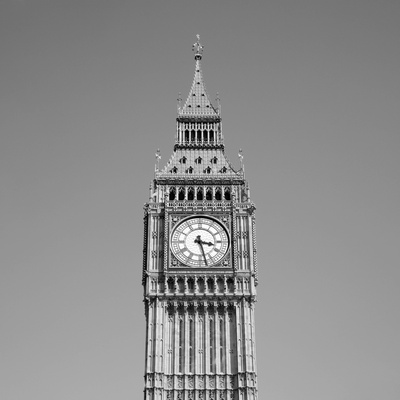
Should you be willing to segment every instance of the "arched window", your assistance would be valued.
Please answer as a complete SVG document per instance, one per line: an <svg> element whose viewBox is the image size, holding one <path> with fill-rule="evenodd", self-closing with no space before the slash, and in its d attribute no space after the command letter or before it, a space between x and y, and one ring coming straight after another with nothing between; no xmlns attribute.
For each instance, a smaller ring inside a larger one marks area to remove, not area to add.
<svg viewBox="0 0 400 400"><path fill-rule="evenodd" d="M232 278L228 278L227 283L228 292L231 293L235 292L234 291L234 282Z"/></svg>
<svg viewBox="0 0 400 400"><path fill-rule="evenodd" d="M222 199L222 193L221 188L217 188L215 194L215 198L216 200L221 201Z"/></svg>
<svg viewBox="0 0 400 400"><path fill-rule="evenodd" d="M191 188L189 188L188 193L188 200L191 201L189 200L194 200L194 190L191 186Z"/></svg>
<svg viewBox="0 0 400 400"><path fill-rule="evenodd" d="M211 294L214 290L214 282L212 278L209 278L207 281L207 288L208 292L211 292Z"/></svg>
<svg viewBox="0 0 400 400"><path fill-rule="evenodd" d="M192 174L194 169L193 168L191 165L186 171L186 173L188 173Z"/></svg>
<svg viewBox="0 0 400 400"><path fill-rule="evenodd" d="M191 278L189 278L187 282L188 288L189 293L193 293L194 291L194 280Z"/></svg>
<svg viewBox="0 0 400 400"><path fill-rule="evenodd" d="M182 164L186 164L186 162L187 158L184 156L178 161Z"/></svg>
<svg viewBox="0 0 400 400"><path fill-rule="evenodd" d="M227 200L231 200L231 194L229 188L226 188L225 191L224 196L226 201Z"/></svg>
<svg viewBox="0 0 400 400"><path fill-rule="evenodd" d="M208 141L208 134L206 130L204 130L203 133L203 142L207 143Z"/></svg>
<svg viewBox="0 0 400 400"><path fill-rule="evenodd" d="M202 160L202 159L199 155L199 157L195 159L195 163L197 164L201 164Z"/></svg>
<svg viewBox="0 0 400 400"><path fill-rule="evenodd" d="M222 173L226 173L227 171L227 169L225 165L220 171Z"/></svg>
<svg viewBox="0 0 400 400"><path fill-rule="evenodd" d="M199 187L198 189L197 187L197 200L203 200L203 188Z"/></svg>
<svg viewBox="0 0 400 400"><path fill-rule="evenodd" d="M195 135L195 130L192 130L191 133L191 141L194 142L195 142L196 136L195 137L196 133Z"/></svg>
<svg viewBox="0 0 400 400"><path fill-rule="evenodd" d="M224 332L223 320L221 317L219 321L220 341L219 345L220 367L220 372L224 374Z"/></svg>
<svg viewBox="0 0 400 400"><path fill-rule="evenodd" d="M210 351L209 358L210 363L209 370L210 368L210 373L213 373L214 371L214 352L215 338L215 334L214 319L210 318L210 338L209 342L210 344L209 353Z"/></svg>
<svg viewBox="0 0 400 400"><path fill-rule="evenodd" d="M174 280L171 278L169 278L167 282L168 288L169 293L173 293L174 291Z"/></svg>
<svg viewBox="0 0 400 400"><path fill-rule="evenodd" d="M171 169L170 173L171 172L176 174L178 170L176 166L175 166Z"/></svg>
<svg viewBox="0 0 400 400"><path fill-rule="evenodd" d="M189 140L189 130L185 130L185 141L188 142Z"/></svg>
<svg viewBox="0 0 400 400"><path fill-rule="evenodd" d="M179 188L178 198L181 202L182 201L185 199L185 189L182 187Z"/></svg>
<svg viewBox="0 0 400 400"><path fill-rule="evenodd" d="M218 278L217 282L218 290L219 293L223 293L224 291L224 282L222 278Z"/></svg>
<svg viewBox="0 0 400 400"><path fill-rule="evenodd" d="M179 291L180 293L184 293L185 288L184 287L184 280L181 278L179 278L178 281L178 285Z"/></svg>
<svg viewBox="0 0 400 400"><path fill-rule="evenodd" d="M184 350L183 352L184 346L184 326L183 319L180 319L179 324L179 372L183 373L184 357Z"/></svg>
<svg viewBox="0 0 400 400"><path fill-rule="evenodd" d="M206 190L206 200L210 201L211 199L212 201L212 190L209 186Z"/></svg>
<svg viewBox="0 0 400 400"><path fill-rule="evenodd" d="M204 173L210 174L212 170L209 166L204 170Z"/></svg>
<svg viewBox="0 0 400 400"><path fill-rule="evenodd" d="M169 200L175 200L176 196L176 190L173 186L171 189L170 187L169 194Z"/></svg>
<svg viewBox="0 0 400 400"><path fill-rule="evenodd" d="M192 317L189 321L189 372L191 373L193 372L194 356L194 325Z"/></svg>
<svg viewBox="0 0 400 400"><path fill-rule="evenodd" d="M214 142L214 131L212 130L210 130L210 141L211 143Z"/></svg>
<svg viewBox="0 0 400 400"><path fill-rule="evenodd" d="M198 289L199 293L204 293L204 289L205 289L204 285L204 281L203 278L199 278L197 281Z"/></svg>
<svg viewBox="0 0 400 400"><path fill-rule="evenodd" d="M197 133L197 141L200 142L202 141L202 135L200 130L198 130Z"/></svg>
<svg viewBox="0 0 400 400"><path fill-rule="evenodd" d="M216 164L217 164L218 160L219 159L215 156L211 159L211 163Z"/></svg>

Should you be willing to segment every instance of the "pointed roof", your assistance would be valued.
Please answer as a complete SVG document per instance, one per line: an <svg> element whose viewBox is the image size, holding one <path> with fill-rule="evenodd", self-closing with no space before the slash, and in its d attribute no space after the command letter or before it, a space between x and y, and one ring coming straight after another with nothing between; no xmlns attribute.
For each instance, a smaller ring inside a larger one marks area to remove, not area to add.
<svg viewBox="0 0 400 400"><path fill-rule="evenodd" d="M225 154L221 126L220 108L214 107L210 101L205 87L200 64L202 57L203 47L200 43L199 35L197 35L197 42L192 46L195 53L195 72L193 82L187 99L183 106L178 107L177 127L176 140L173 154L165 167L159 170L159 153L156 154L157 161L155 177L158 182L169 182L173 184L188 182L208 182L207 184L220 183L244 182L244 169L235 170Z"/></svg>
<svg viewBox="0 0 400 400"><path fill-rule="evenodd" d="M210 117L219 118L219 110L213 106L207 93L201 69L201 62L203 50L204 47L200 44L200 38L197 34L197 42L193 45L193 49L195 52L195 72L193 82L187 99L183 106L178 108L178 118L181 117Z"/></svg>

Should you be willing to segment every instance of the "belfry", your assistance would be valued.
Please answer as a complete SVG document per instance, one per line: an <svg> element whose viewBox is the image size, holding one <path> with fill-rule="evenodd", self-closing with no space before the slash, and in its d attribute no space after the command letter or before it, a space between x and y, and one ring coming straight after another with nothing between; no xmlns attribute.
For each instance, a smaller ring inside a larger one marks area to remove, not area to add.
<svg viewBox="0 0 400 400"><path fill-rule="evenodd" d="M257 281L257 262L255 216L255 208L244 173L242 152L239 153L241 168L236 171L225 155L219 101L213 106L206 91L201 68L203 49L197 34L197 42L192 46L195 53L195 71L192 86L184 104L179 102L174 150L166 166L160 169L158 152L154 179L151 184L149 201L145 205L144 223L143 278L146 326L145 377L144 400L257 400L257 385L254 310Z"/></svg>

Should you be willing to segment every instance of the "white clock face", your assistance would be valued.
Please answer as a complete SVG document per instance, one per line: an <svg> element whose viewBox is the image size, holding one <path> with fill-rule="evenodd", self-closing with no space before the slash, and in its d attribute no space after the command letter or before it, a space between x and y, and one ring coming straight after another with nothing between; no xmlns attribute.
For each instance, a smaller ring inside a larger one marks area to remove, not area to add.
<svg viewBox="0 0 400 400"><path fill-rule="evenodd" d="M183 264L193 267L207 267L215 265L219 263L228 251L229 245L229 237L227 231L221 224L214 220L206 217L193 217L185 220L176 226L172 233L171 242L171 249L176 258Z"/></svg>

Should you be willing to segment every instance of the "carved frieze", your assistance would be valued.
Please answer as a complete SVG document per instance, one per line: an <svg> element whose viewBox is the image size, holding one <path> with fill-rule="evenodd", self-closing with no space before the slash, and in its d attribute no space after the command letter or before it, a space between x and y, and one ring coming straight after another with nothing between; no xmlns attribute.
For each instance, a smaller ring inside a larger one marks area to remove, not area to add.
<svg viewBox="0 0 400 400"><path fill-rule="evenodd" d="M178 388L183 388L183 377L179 376L177 380L177 384Z"/></svg>
<svg viewBox="0 0 400 400"><path fill-rule="evenodd" d="M213 389L214 387L215 389L215 376L209 376L209 382L208 380L209 387Z"/></svg>
<svg viewBox="0 0 400 400"><path fill-rule="evenodd" d="M199 376L198 379L198 387L200 388L204 388L204 378L203 376Z"/></svg>
<svg viewBox="0 0 400 400"><path fill-rule="evenodd" d="M172 376L168 376L167 379L167 386L169 389L173 388L173 378Z"/></svg>

